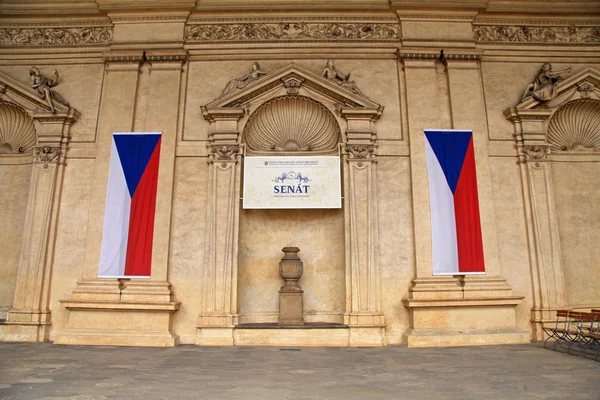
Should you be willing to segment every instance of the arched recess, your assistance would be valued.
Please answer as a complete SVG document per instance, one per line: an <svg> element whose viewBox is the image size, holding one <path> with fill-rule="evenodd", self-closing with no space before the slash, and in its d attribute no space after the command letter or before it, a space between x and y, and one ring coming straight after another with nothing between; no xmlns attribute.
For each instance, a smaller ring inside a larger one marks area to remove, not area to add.
<svg viewBox="0 0 600 400"><path fill-rule="evenodd" d="M340 227L336 243L340 245L340 256L336 260L343 288L335 291L340 298L339 312L329 312L321 315L314 309L308 320L326 320L345 323L350 327L349 345L383 345L384 320L380 304L380 283L377 248L376 167L377 142L376 123L383 111L383 107L369 99L295 64L289 64L249 84L242 89L228 94L202 107L203 115L212 124L209 139L209 199L205 243L205 256L202 267L204 272L200 315L198 321L197 344L204 345L216 344L225 345L234 343L234 331L240 320L240 296L238 283L240 247L245 244L240 242L240 213L246 213L240 207L240 194L243 158L245 154L278 155L303 154L342 154L343 208L339 212ZM293 138L290 133L280 129L277 137L273 128L265 128L266 124L273 123L274 114L287 112L303 125L312 112L320 124L330 124L336 128L331 138L327 138L327 130L317 133L317 137L309 140L301 136L305 131L298 130ZM269 264L281 258L280 247L285 246L276 240L263 249L266 253L273 252ZM286 210L287 214L276 217L281 220L304 210ZM272 289L280 285L280 278L272 273ZM263 315L264 320L273 319L274 315ZM250 226L254 231L261 227ZM323 238L327 243L332 238Z"/></svg>
<svg viewBox="0 0 600 400"><path fill-rule="evenodd" d="M600 185L597 178L600 172L600 71L588 68L558 83L556 87L556 97L548 101L542 101L529 97L515 106L505 111L505 115L514 125L518 159L520 165L527 223L529 256L531 265L533 301L532 320L538 340L543 338L543 328L545 323L554 319L556 309L567 307L600 307L600 295L597 289L600 282L597 266L600 254L597 244L600 239Z"/></svg>
<svg viewBox="0 0 600 400"><path fill-rule="evenodd" d="M278 293L281 283L277 265L282 255L281 248L288 246L298 246L304 264L304 271L301 281L304 292L304 320L310 322L343 323L345 308L344 209L271 210L265 209L245 210L241 208L239 222L238 284L238 323L276 323L278 318ZM248 118L242 133L242 142L247 156L257 156L338 155L341 138L340 126L334 115L321 103L309 97L292 94L285 94L262 103Z"/></svg>
<svg viewBox="0 0 600 400"><path fill-rule="evenodd" d="M16 284L27 203L33 158L32 153L36 140L36 134L33 121L23 108L13 103L0 101L0 210L2 210L2 222L0 226L0 319L6 319L7 312L12 307Z"/></svg>
<svg viewBox="0 0 600 400"><path fill-rule="evenodd" d="M12 225L16 224L16 219L20 220L20 239L10 240L11 268L18 259L16 278L11 281L12 301L4 324L0 325L0 340L17 341L48 341L51 324L49 298L52 275L52 264L60 194L64 172L64 163L71 125L80 117L79 111L60 103L54 103L54 112L31 88L0 72L0 170L8 168L21 168L16 181L0 178L1 185L7 184L9 193L5 195L13 206L18 208Z"/></svg>

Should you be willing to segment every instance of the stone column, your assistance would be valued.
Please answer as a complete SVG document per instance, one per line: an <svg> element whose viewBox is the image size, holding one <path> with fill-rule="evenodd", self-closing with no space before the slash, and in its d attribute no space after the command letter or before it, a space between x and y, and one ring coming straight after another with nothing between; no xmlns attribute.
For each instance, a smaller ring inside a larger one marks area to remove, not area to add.
<svg viewBox="0 0 600 400"><path fill-rule="evenodd" d="M375 124L383 109L359 109L341 108L341 114L347 121L346 143L343 154L344 174L344 199L346 258L346 311L344 320L350 329L349 346L379 346L385 344L384 330L385 326L384 316L381 309L381 298L379 261L378 252L378 225L376 171L377 163L377 150Z"/></svg>
<svg viewBox="0 0 600 400"><path fill-rule="evenodd" d="M550 150L545 138L544 122L551 114L552 110L520 110L513 108L506 111L507 118L514 124L525 209L529 256L532 267L533 299L532 318L536 340L544 340L543 328L544 324L555 320L557 309L563 308L566 304L565 287L556 208L553 189L551 165L547 160Z"/></svg>
<svg viewBox="0 0 600 400"><path fill-rule="evenodd" d="M237 267L241 172L241 147L239 140L238 121L244 114L244 110L240 108L220 109L216 110L203 109L204 116L211 124L211 133L209 137L209 170L207 215L205 229L205 257L201 266L203 272L201 290L201 311L198 319L196 345L233 345L233 327L238 324L237 305Z"/></svg>
<svg viewBox="0 0 600 400"><path fill-rule="evenodd" d="M5 325L0 326L0 339L10 341L23 341L32 342L49 340L50 318L49 300L53 258L57 228L58 210L64 173L65 155L67 148L70 126L79 118L79 113L71 108L63 112L59 106L56 113L36 113L33 118L36 125L38 144L33 150L33 163L27 207L13 305L9 311Z"/></svg>
<svg viewBox="0 0 600 400"><path fill-rule="evenodd" d="M98 344L152 346L175 346L179 339L171 330L172 314L178 310L180 303L174 301L171 285L167 281L167 266L169 249L170 221L174 167L174 157L178 117L181 67L186 58L185 52L167 51L148 53L150 79L145 107L135 108L141 96L138 90L140 78L140 66L144 59L142 51L113 51L105 54L106 70L98 128L96 162L93 190L91 196L85 259L82 276L73 292L72 299L60 301L69 311L69 321L67 329L55 337L55 343L66 344ZM135 121L137 130L163 132L159 169L151 280L105 278L97 278L101 246L112 137L113 132L131 132Z"/></svg>
<svg viewBox="0 0 600 400"><path fill-rule="evenodd" d="M474 54L460 54L439 61L437 55L429 54L403 55L403 61L406 72L409 120L415 244L416 275L404 304L411 312L411 325L404 338L405 343L410 346L457 345L507 343L523 343L529 341L529 334L518 329L516 325L515 308L524 297L513 295L512 289L500 275L499 267L491 177L487 148L487 125L479 69L478 55ZM482 234L486 271L485 275L432 276L432 252L429 193L423 129L445 127L449 122L454 129L472 129L476 163ZM448 82L447 87L440 75L440 61L445 65Z"/></svg>

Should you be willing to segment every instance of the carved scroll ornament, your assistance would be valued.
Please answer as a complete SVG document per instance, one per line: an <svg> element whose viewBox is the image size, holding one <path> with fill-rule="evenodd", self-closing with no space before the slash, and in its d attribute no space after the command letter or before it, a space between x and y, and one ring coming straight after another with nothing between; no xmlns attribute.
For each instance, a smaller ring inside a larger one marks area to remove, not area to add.
<svg viewBox="0 0 600 400"><path fill-rule="evenodd" d="M384 23L300 23L245 23L223 24L208 24L186 26L185 39L192 42L219 41L249 41L282 40L304 41L311 40L398 40L400 36L400 30L398 24Z"/></svg>
<svg viewBox="0 0 600 400"><path fill-rule="evenodd" d="M81 27L72 27L70 28L0 28L0 46L36 46L59 45L80 45L103 44L108 44L112 41L113 35L113 27L91 27L87 28Z"/></svg>

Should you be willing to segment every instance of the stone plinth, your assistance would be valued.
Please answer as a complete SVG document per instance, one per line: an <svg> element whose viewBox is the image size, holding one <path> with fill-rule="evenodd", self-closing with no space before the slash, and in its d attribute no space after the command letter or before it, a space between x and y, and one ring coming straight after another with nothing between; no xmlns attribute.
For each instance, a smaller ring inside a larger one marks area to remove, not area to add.
<svg viewBox="0 0 600 400"><path fill-rule="evenodd" d="M529 343L531 334L519 329L516 325L515 307L523 301L523 296L515 296L504 278L481 276L456 276L452 277L436 277L415 279L410 290L410 297L403 300L404 305L410 310L412 318L410 328L404 335L404 344L411 347L452 346L466 346L475 345Z"/></svg>
<svg viewBox="0 0 600 400"><path fill-rule="evenodd" d="M285 326L304 325L303 312L303 289L298 285L298 281L302 275L303 271L303 264L297 254L301 250L296 247L284 247L282 250L285 254L279 265L279 271L286 284L280 288L279 305L279 317L278 321L279 325Z"/></svg>

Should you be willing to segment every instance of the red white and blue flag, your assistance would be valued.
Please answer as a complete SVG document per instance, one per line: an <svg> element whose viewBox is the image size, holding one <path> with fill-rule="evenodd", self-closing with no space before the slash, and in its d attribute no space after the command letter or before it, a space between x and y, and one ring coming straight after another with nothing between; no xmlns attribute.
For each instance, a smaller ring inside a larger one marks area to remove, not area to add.
<svg viewBox="0 0 600 400"><path fill-rule="evenodd" d="M161 139L162 133L114 133L112 143L101 252L98 276L102 278L117 277L150 277L151 271L152 248Z"/></svg>
<svg viewBox="0 0 600 400"><path fill-rule="evenodd" d="M434 275L455 274L480 274L485 272L479 209L478 195L472 132L467 130L424 130L426 155L429 185L432 238L432 267Z"/></svg>

